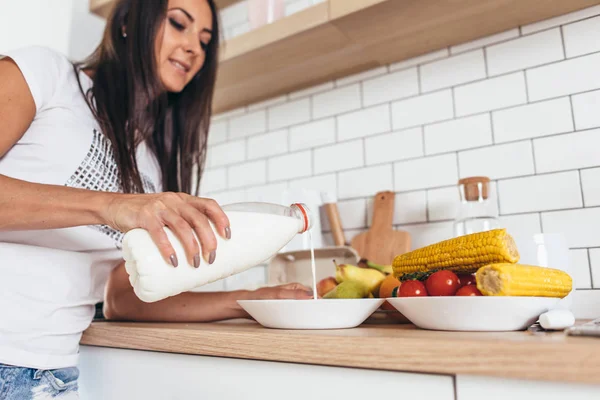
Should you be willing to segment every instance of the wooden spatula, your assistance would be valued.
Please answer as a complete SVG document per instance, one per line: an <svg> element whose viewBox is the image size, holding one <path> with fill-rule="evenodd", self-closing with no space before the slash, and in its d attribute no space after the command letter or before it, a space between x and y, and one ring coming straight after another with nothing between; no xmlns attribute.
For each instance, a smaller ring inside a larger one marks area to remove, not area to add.
<svg viewBox="0 0 600 400"><path fill-rule="evenodd" d="M408 232L393 229L394 202L395 194L391 191L384 191L376 194L374 201L373 221L370 229L366 232L356 235L351 242L352 247L358 252L360 257L381 265L390 265L394 257L410 251L411 243L411 238Z"/></svg>

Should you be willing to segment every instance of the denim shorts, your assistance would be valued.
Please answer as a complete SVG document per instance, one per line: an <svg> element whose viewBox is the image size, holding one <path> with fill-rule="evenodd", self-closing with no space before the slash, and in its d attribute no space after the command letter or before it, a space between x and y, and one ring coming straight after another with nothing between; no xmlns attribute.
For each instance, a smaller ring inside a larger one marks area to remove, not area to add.
<svg viewBox="0 0 600 400"><path fill-rule="evenodd" d="M77 367L47 370L18 367L2 364L0 364L0 400L25 400L66 399L79 399L78 392L78 383L79 371Z"/></svg>

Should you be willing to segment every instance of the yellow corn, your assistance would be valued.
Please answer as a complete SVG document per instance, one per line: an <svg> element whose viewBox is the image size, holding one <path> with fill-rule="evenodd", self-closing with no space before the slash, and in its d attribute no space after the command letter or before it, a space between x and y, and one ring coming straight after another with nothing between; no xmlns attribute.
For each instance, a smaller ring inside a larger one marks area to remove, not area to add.
<svg viewBox="0 0 600 400"><path fill-rule="evenodd" d="M513 263L519 261L519 255L513 239L503 228L489 231L471 234L447 240L406 253L395 257L392 264L394 274L397 278L406 273L419 272L440 269L445 269L457 272L472 273L482 266L492 263L506 262Z"/></svg>
<svg viewBox="0 0 600 400"><path fill-rule="evenodd" d="M476 274L477 287L483 295L490 296L524 296L553 297L562 298L568 295L572 289L572 279L570 275L560 270L536 266L518 264L502 263L498 263L481 267Z"/></svg>

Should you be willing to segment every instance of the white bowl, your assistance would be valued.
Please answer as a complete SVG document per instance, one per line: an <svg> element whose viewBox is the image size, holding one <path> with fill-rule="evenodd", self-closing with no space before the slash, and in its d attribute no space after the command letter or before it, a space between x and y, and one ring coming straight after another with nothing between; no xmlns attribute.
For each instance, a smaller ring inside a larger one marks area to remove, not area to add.
<svg viewBox="0 0 600 400"><path fill-rule="evenodd" d="M535 297L483 296L445 296L435 297L410 297L386 298L390 303L415 325L423 329L453 331L511 331L522 330L536 322L541 314L553 308L561 300L557 298Z"/></svg>
<svg viewBox="0 0 600 400"><path fill-rule="evenodd" d="M339 329L356 327L362 323L384 303L385 299L370 298L372 299L329 299L307 300L237 300L241 307L247 312L259 323L267 328L290 329Z"/></svg>

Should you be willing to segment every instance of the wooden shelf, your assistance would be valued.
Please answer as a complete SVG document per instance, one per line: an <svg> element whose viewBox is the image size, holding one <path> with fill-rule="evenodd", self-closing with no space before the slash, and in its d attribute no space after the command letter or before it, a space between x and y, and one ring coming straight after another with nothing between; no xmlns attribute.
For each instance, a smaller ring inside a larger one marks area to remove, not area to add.
<svg viewBox="0 0 600 400"><path fill-rule="evenodd" d="M104 18L107 18L115 1L116 0L89 0L89 7L91 12L95 14ZM224 8L239 2L243 0L214 0L218 8Z"/></svg>
<svg viewBox="0 0 600 400"><path fill-rule="evenodd" d="M599 4L600 0L422 0L329 0L227 41L222 48L213 111L219 113L322 83L351 74L396 62L535 22ZM89 0L100 8L113 0Z"/></svg>

